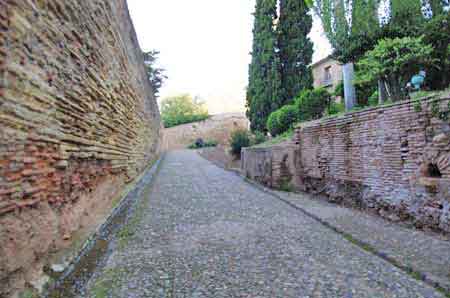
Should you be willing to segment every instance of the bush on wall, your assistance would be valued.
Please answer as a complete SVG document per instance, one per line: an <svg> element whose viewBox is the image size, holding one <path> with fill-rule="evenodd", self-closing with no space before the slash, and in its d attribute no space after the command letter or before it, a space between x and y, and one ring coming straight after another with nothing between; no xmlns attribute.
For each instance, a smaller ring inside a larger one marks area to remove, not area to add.
<svg viewBox="0 0 450 298"><path fill-rule="evenodd" d="M322 88L311 90L305 90L301 92L299 96L295 100L295 104L297 107L297 117L300 122L312 120L321 118L331 101L331 94L327 90Z"/></svg>
<svg viewBox="0 0 450 298"><path fill-rule="evenodd" d="M251 139L251 145L257 145L262 143L266 141L267 140L266 135L262 132L256 131Z"/></svg>
<svg viewBox="0 0 450 298"><path fill-rule="evenodd" d="M272 136L276 136L288 130L293 127L293 126L297 121L297 107L294 105L286 105L271 114L268 119L267 124L267 128Z"/></svg>
<svg viewBox="0 0 450 298"><path fill-rule="evenodd" d="M241 149L245 147L249 147L251 144L251 139L250 134L248 130L240 129L233 132L232 132L230 140L231 152L234 156L239 157L240 157L241 153Z"/></svg>
<svg viewBox="0 0 450 298"><path fill-rule="evenodd" d="M291 105L286 105L272 113L269 117L267 123L267 128L272 136L277 136L293 128L294 124L298 122L307 121L320 118L331 104L331 94L326 90L322 88L311 90L303 90Z"/></svg>

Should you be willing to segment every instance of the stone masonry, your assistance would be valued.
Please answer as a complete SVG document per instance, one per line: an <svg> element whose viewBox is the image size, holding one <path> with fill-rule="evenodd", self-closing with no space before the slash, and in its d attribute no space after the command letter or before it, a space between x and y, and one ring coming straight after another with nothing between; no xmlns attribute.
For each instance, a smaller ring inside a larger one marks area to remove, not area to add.
<svg viewBox="0 0 450 298"><path fill-rule="evenodd" d="M241 156L241 168L245 170L246 177L273 188L284 189L300 184L294 180L298 178L298 176L294 176L294 172L297 156L295 153L297 148L293 142L285 142L283 143L268 147L256 147L243 149Z"/></svg>
<svg viewBox="0 0 450 298"><path fill-rule="evenodd" d="M125 1L93 0L86 1L66 0L0 0L0 298L8 295L32 281L40 272L47 256L70 244L71 235L84 225L97 210L108 207L114 196L155 158L159 150L160 128L159 112L143 66L143 59Z"/></svg>
<svg viewBox="0 0 450 298"><path fill-rule="evenodd" d="M294 189L316 193L326 194L331 201L376 211L380 215L395 221L402 220L410 220L417 226L450 232L450 133L449 110L450 100L445 96L438 99L431 99L420 102L400 102L389 106L373 108L336 117L328 118L303 124L297 128L293 141L297 145L292 148L286 147L283 159L272 158L275 152L281 151L277 146L265 149L265 156L261 157L261 148L249 148L244 150L242 166L245 174L250 178L265 177L262 182L271 186L284 177L292 177L290 183ZM284 164L283 177L275 170ZM282 160L293 160L288 164Z"/></svg>

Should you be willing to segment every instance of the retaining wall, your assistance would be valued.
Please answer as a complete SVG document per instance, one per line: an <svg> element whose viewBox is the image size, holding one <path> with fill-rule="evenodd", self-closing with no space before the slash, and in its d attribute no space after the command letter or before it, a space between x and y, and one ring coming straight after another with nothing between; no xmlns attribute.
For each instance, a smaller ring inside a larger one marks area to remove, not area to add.
<svg viewBox="0 0 450 298"><path fill-rule="evenodd" d="M449 96L437 99L425 100L421 103L406 101L383 107L374 108L358 112L348 113L342 116L305 123L296 129L292 142L296 145L292 148L286 148L286 159L296 161L285 167L292 177L289 183L297 190L326 194L331 201L373 210L392 220L411 220L415 225L450 232L450 147ZM261 154L259 148L249 148L244 150L242 166L248 177L253 178L262 176L266 178L259 181L271 186L281 177L274 169L284 164L271 156L280 149L274 147Z"/></svg>
<svg viewBox="0 0 450 298"><path fill-rule="evenodd" d="M100 220L111 206L118 193L155 158L159 150L160 128L159 111L145 72L142 55L128 11L125 0L49 1L0 0L0 296L5 297L37 279L49 256L72 244L78 231Z"/></svg>

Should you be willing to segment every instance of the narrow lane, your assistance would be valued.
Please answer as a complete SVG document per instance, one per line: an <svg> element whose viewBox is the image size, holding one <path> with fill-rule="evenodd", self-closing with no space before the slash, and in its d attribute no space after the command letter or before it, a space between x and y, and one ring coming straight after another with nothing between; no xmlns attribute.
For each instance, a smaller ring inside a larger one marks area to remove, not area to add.
<svg viewBox="0 0 450 298"><path fill-rule="evenodd" d="M385 297L407 298L424 297L428 298L444 296L425 284L414 279L390 264L352 244L336 233L270 195L255 188L232 173L227 172L206 161L192 151L178 151L167 154L151 189L145 193L145 205L142 209L141 219L129 241L115 250L102 270L89 284L88 297L103 297L98 293L107 293L106 297L280 297L380 298Z"/></svg>

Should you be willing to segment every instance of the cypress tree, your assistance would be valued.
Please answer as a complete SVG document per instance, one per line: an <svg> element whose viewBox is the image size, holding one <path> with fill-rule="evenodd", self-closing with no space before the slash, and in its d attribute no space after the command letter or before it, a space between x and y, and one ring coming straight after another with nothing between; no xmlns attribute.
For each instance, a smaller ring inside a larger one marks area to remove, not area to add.
<svg viewBox="0 0 450 298"><path fill-rule="evenodd" d="M283 103L288 103L304 89L310 89L312 86L312 74L309 65L312 61L313 49L313 44L308 37L312 27L312 17L308 13L309 9L304 0L280 0L280 15L279 22L277 27L278 31L278 43L282 74L281 72L283 96Z"/></svg>
<svg viewBox="0 0 450 298"><path fill-rule="evenodd" d="M252 60L249 69L249 82L247 92L247 116L250 121L252 130L262 131L266 130L266 121L271 112L279 108L281 104L281 98L282 94L281 89L280 62L277 56L277 42L276 33L274 27L274 21L277 16L277 0L257 0L254 16Z"/></svg>

